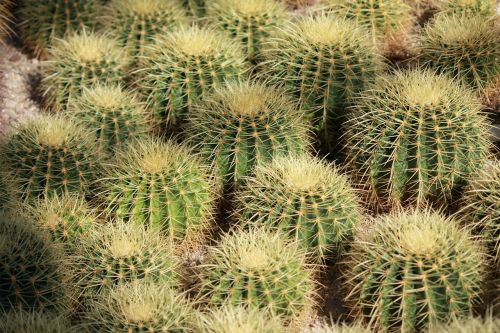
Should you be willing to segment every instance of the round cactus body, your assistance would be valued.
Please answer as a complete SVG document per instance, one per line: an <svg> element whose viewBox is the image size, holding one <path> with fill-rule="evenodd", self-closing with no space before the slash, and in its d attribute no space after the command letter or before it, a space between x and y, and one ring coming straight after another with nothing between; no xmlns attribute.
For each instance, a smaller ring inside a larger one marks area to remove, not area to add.
<svg viewBox="0 0 500 333"><path fill-rule="evenodd" d="M200 293L202 301L206 301L211 307L219 307L223 305L244 306L266 310L272 315L279 315L288 320L297 319L311 309L315 286L312 280L313 270L306 263L306 253L300 249L296 243L289 242L282 234L262 229L251 229L247 231L239 231L223 236L218 246L209 250L207 263L200 268Z"/></svg>
<svg viewBox="0 0 500 333"><path fill-rule="evenodd" d="M305 155L299 157L277 157L271 163L258 165L255 171L255 177L247 179L246 187L237 195L239 214L244 222L252 224L264 224L278 228L288 234L315 255L316 259L324 259L328 257L338 257L351 241L354 229L361 216L358 200L346 177L342 176L330 165L313 157Z"/></svg>
<svg viewBox="0 0 500 333"><path fill-rule="evenodd" d="M429 210L420 211L415 210L405 212L401 211L377 218L373 229L362 239L356 241L349 255L346 277L350 291L348 298L351 303L353 314L370 322L382 330L392 332L412 332L423 331L435 323L470 314L474 305L478 300L484 273L484 255L481 248L472 239L467 230L460 230L457 222Z"/></svg>
<svg viewBox="0 0 500 333"><path fill-rule="evenodd" d="M485 168L479 172L477 176L473 177L470 183L468 191L464 194L464 207L459 215L463 218L464 222L472 226L474 230L482 235L496 263L500 265L500 161L497 160L485 166Z"/></svg>
<svg viewBox="0 0 500 333"><path fill-rule="evenodd" d="M245 1L235 0L216 0L211 2L208 8L208 17L210 22L242 45L244 51L247 57L251 61L255 61L259 59L261 49L264 48L270 36L274 34L286 21L287 15L285 6L274 0L249 0Z"/></svg>
<svg viewBox="0 0 500 333"><path fill-rule="evenodd" d="M473 16L469 17L440 15L424 28L420 43L420 60L423 64L439 71L454 76L482 92L486 88L500 78L500 26L492 19L487 19L482 16Z"/></svg>
<svg viewBox="0 0 500 333"><path fill-rule="evenodd" d="M20 28L20 36L27 47L38 57L44 58L48 56L48 50L54 41L56 39L65 37L69 33L94 28L96 25L96 15L100 8L100 0L49 0L45 1L37 0L24 0L20 2L19 14Z"/></svg>
<svg viewBox="0 0 500 333"><path fill-rule="evenodd" d="M122 285L101 295L91 303L90 310L83 319L89 333L159 333L163 332L180 333L194 332L191 327L193 311L182 294L176 292L162 284L148 281L142 281L137 283Z"/></svg>
<svg viewBox="0 0 500 333"><path fill-rule="evenodd" d="M147 138L152 131L152 126L150 118L143 105L134 94L125 90L118 85L97 85L93 87L84 89L81 97L76 100L69 110L74 117L83 125L93 132L101 149L110 153L114 153L127 146L130 141L143 138Z"/></svg>
<svg viewBox="0 0 500 333"><path fill-rule="evenodd" d="M21 125L2 145L0 149L3 161L7 169L12 173L15 180L19 185L19 191L23 199L42 199L46 196L73 192L84 194L90 193L90 187L96 178L101 159L101 154L92 137L86 133L71 120L62 116L45 115L31 119Z"/></svg>
<svg viewBox="0 0 500 333"><path fill-rule="evenodd" d="M50 50L50 60L45 62L43 84L44 94L47 104L57 111L65 111L75 99L81 96L83 89L91 87L96 84L119 84L123 82L130 62L123 49L119 48L117 41L106 36L89 32L83 31L79 34L73 34L62 40L58 40Z"/></svg>
<svg viewBox="0 0 500 333"><path fill-rule="evenodd" d="M202 18L205 17L207 4L211 0L181 0L184 6L188 11L191 16Z"/></svg>
<svg viewBox="0 0 500 333"><path fill-rule="evenodd" d="M62 257L53 246L51 242L22 215L4 214L0 218L0 312L7 312L11 310L42 311L62 311L67 309L71 303L68 294L65 274L68 269Z"/></svg>
<svg viewBox="0 0 500 333"><path fill-rule="evenodd" d="M232 333L236 332L241 333L286 333L286 328L282 325L280 317L271 317L264 311L257 308L249 308L242 306L224 306L224 307L210 311L207 315L205 315L199 323L199 333Z"/></svg>
<svg viewBox="0 0 500 333"><path fill-rule="evenodd" d="M0 332L10 333L67 333L76 332L71 327L67 320L60 316L37 312L11 311L0 316Z"/></svg>
<svg viewBox="0 0 500 333"><path fill-rule="evenodd" d="M193 240L204 235L201 234L209 227L216 198L211 177L205 167L185 148L172 142L163 143L158 140L151 139L139 142L120 153L117 158L116 165L110 168L105 178L103 197L107 207L107 212L119 218L139 224L143 224L162 229L165 235L173 241Z"/></svg>
<svg viewBox="0 0 500 333"><path fill-rule="evenodd" d="M104 19L108 20L107 26L119 40L121 45L125 47L129 55L133 57L143 55L145 48L153 43L157 34L165 33L178 26L188 22L184 8L178 2L167 0L111 0L106 7L107 11L107 15Z"/></svg>
<svg viewBox="0 0 500 333"><path fill-rule="evenodd" d="M422 205L426 202L438 204L451 201L462 189L468 176L481 168L490 145L486 119L480 112L480 104L469 91L445 76L440 76L428 71L413 70L406 73L398 72L391 76L381 77L373 87L358 98L356 107L352 111L352 117L346 125L347 130L346 147L349 163L360 183L365 184L372 203L385 208L402 204Z"/></svg>
<svg viewBox="0 0 500 333"><path fill-rule="evenodd" d="M303 152L307 150L309 145L309 130L308 125L302 114L282 91L259 83L239 82L230 82L225 88L219 89L199 105L188 121L186 130L188 139L203 158L211 161L216 175L224 184L226 188L232 187L240 182L242 178L250 174L257 163L268 161L276 156Z"/></svg>
<svg viewBox="0 0 500 333"><path fill-rule="evenodd" d="M440 7L441 11L447 14L457 14L466 16L471 15L480 15L484 17L489 16L495 15L497 4L497 0L441 0Z"/></svg>
<svg viewBox="0 0 500 333"><path fill-rule="evenodd" d="M77 274L76 279L78 284L82 289L84 296L91 297L110 289L117 285L136 282L143 279L149 279L160 282L167 286L178 286L177 262L173 255L173 249L170 242L166 240L154 229L145 229L144 227L120 221L112 224L100 225L90 229L81 237L81 241L76 250Z"/></svg>
<svg viewBox="0 0 500 333"><path fill-rule="evenodd" d="M178 131L178 127L183 125L186 116L192 108L193 104L197 102L215 87L227 81L241 77L247 70L244 56L240 48L234 45L229 38L207 29L194 26L190 28L182 28L158 38L157 42L146 53L140 74L144 93L148 98L148 105L152 112L156 124L168 128L173 131Z"/></svg>
<svg viewBox="0 0 500 333"><path fill-rule="evenodd" d="M429 330L429 333L495 333L500 332L500 318L496 318L490 314L485 315L485 318L476 317L472 317L464 319L456 319L452 321L446 325L442 324Z"/></svg>
<svg viewBox="0 0 500 333"><path fill-rule="evenodd" d="M352 22L330 16L321 15L314 17L306 17L285 27L283 32L280 36L271 39L274 46L264 53L266 61L263 71L272 77L278 84L282 84L300 103L301 109L305 110L313 124L317 135L327 148L334 147L339 136L339 129L345 113L344 108L349 105L353 96L366 89L367 85L373 81L381 66L380 57L365 31Z"/></svg>

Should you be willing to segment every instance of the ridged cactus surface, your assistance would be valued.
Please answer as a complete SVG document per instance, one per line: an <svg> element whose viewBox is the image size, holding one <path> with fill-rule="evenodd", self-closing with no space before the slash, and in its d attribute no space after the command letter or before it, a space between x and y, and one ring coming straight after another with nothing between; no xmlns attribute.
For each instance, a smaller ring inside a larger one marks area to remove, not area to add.
<svg viewBox="0 0 500 333"><path fill-rule="evenodd" d="M270 163L257 165L255 172L255 176L247 179L245 189L236 195L240 218L245 223L252 225L259 225L264 224L280 230L299 242L304 248L313 253L317 259L336 258L347 248L352 240L354 228L361 219L361 210L358 199L347 178L339 173L333 166L312 156L301 156L277 157Z"/></svg>
<svg viewBox="0 0 500 333"><path fill-rule="evenodd" d="M48 314L40 312L17 311L13 311L0 315L0 332L10 333L70 333L74 331L69 323L63 316Z"/></svg>
<svg viewBox="0 0 500 333"><path fill-rule="evenodd" d="M375 324L379 329L391 332L416 332L426 330L430 325L457 317L469 315L479 298L484 272L485 254L465 229L461 230L456 221L429 210L414 210L406 212L402 211L376 218L372 229L354 245L346 264L346 276L349 292L348 299L351 303L353 314Z"/></svg>
<svg viewBox="0 0 500 333"><path fill-rule="evenodd" d="M180 242L186 239L193 240L198 237L203 237L203 232L210 227L216 195L211 178L206 167L184 147L171 142L164 143L155 139L151 139L138 142L119 154L113 166L109 168L103 183L103 198L105 202L107 212L121 219L161 229L165 236L174 241Z"/></svg>
<svg viewBox="0 0 500 333"><path fill-rule="evenodd" d="M387 208L402 204L422 205L426 202L439 204L449 202L459 195L466 182L466 178L481 168L490 146L487 120L480 110L480 105L472 93L446 76L437 75L429 71L412 70L407 72L397 72L391 76L384 76L359 98L346 127L348 128L346 147L349 163L357 178L367 189L369 198L374 204Z"/></svg>
<svg viewBox="0 0 500 333"><path fill-rule="evenodd" d="M141 69L138 74L143 93L147 96L148 105L154 117L155 123L174 131L179 131L179 126L183 126L186 116L191 113L193 105L217 86L221 85L227 81L240 78L248 70L242 50L228 37L207 28L194 26L187 28L180 28L173 32L164 34L146 53Z"/></svg>
<svg viewBox="0 0 500 333"><path fill-rule="evenodd" d="M202 18L206 16L207 3L212 2L209 0L181 0L182 3L187 10L190 15L195 17Z"/></svg>
<svg viewBox="0 0 500 333"><path fill-rule="evenodd" d="M457 14L466 16L471 15L480 15L486 17L495 15L495 11L498 3L494 0L442 0L440 6L441 11L447 14Z"/></svg>

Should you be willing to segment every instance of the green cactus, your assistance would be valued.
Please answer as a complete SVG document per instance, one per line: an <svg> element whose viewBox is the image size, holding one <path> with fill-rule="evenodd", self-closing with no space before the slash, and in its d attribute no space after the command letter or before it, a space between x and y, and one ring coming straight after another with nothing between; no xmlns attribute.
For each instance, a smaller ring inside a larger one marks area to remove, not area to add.
<svg viewBox="0 0 500 333"><path fill-rule="evenodd" d="M448 14L473 15L491 16L495 15L496 8L497 4L496 0L441 0L440 8L444 13Z"/></svg>
<svg viewBox="0 0 500 333"><path fill-rule="evenodd" d="M412 70L407 72L397 72L393 75L381 77L370 89L357 99L357 103L347 124L346 146L348 163L361 184L365 184L370 202L382 208L389 208L394 205L407 204L420 206L426 203L438 204L451 201L460 193L468 176L481 168L490 146L487 121L484 115L480 113L480 105L472 93L446 76L435 74L429 71Z"/></svg>
<svg viewBox="0 0 500 333"><path fill-rule="evenodd" d="M0 312L7 312L13 309L31 311L66 311L70 306L71 302L69 294L66 274L70 268L63 257L51 243L44 233L40 233L33 225L31 221L21 214L9 214L0 215Z"/></svg>
<svg viewBox="0 0 500 333"><path fill-rule="evenodd" d="M197 106L188 120L186 128L186 137L204 159L211 161L216 175L223 182L226 189L240 183L242 178L249 175L257 163L271 160L274 156L305 152L309 146L309 127L303 115L281 90L261 84L245 81L228 83L226 87L219 89Z"/></svg>
<svg viewBox="0 0 500 333"><path fill-rule="evenodd" d="M430 329L428 333L495 333L500 332L500 318L496 318L490 313L483 318L477 317L472 317L458 320L456 319L446 325L442 324Z"/></svg>
<svg viewBox="0 0 500 333"><path fill-rule="evenodd" d="M260 50L265 47L270 36L274 34L287 20L286 6L275 0L249 0L245 1L235 0L214 0L208 5L207 12L208 21L223 31L229 36L241 44L247 57L247 59L254 62L260 59Z"/></svg>
<svg viewBox="0 0 500 333"><path fill-rule="evenodd" d="M82 235L95 225L97 221L97 214L87 203L84 199L76 195L67 195L63 196L57 196L40 200L33 205L28 207L27 211L32 215L34 220L39 227L47 231L53 241L58 244L61 244L71 253L78 244Z"/></svg>
<svg viewBox="0 0 500 333"><path fill-rule="evenodd" d="M17 195L15 181L7 172L0 170L0 212L10 209L12 203L16 203L17 199Z"/></svg>
<svg viewBox="0 0 500 333"><path fill-rule="evenodd" d="M208 2L209 4L209 1L205 0L181 0L184 6L192 16L196 17L201 18L205 17L206 13L206 7Z"/></svg>
<svg viewBox="0 0 500 333"><path fill-rule="evenodd" d="M420 43L420 55L419 59L422 64L437 70L457 77L481 92L500 77L500 27L494 18L488 19L482 16L456 16L440 15L424 28Z"/></svg>
<svg viewBox="0 0 500 333"><path fill-rule="evenodd" d="M188 22L184 8L178 2L161 0L110 0L106 8L106 27L111 30L128 52L130 56L134 57L143 55L146 48L153 43L155 39L155 35L168 32L175 27Z"/></svg>
<svg viewBox="0 0 500 333"><path fill-rule="evenodd" d="M164 143L159 140L151 139L141 141L118 154L116 162L108 170L103 185L103 196L106 206L106 212L124 220L130 220L136 223L160 228L169 239L178 242L185 240L193 240L202 236L210 226L216 197L211 177L205 167L185 148L172 142Z"/></svg>
<svg viewBox="0 0 500 333"><path fill-rule="evenodd" d="M314 271L311 265L306 264L307 254L295 243L291 242L282 234L260 228L245 231L237 231L223 236L218 246L210 249L205 264L200 267L200 284L199 288L200 300L207 303L212 307L219 307L223 305L244 306L266 310L272 315L282 316L287 320L296 321L309 311L312 305L315 288L312 278Z"/></svg>
<svg viewBox="0 0 500 333"><path fill-rule="evenodd" d="M366 89L367 85L372 82L382 66L380 56L364 30L360 28L353 22L331 16L320 15L313 17L306 17L285 26L280 37L272 38L274 46L264 53L266 61L263 70L277 82L283 85L299 101L301 109L305 110L313 124L317 135L327 149L336 145L339 135L339 128L345 116L345 109L351 102L353 96Z"/></svg>
<svg viewBox="0 0 500 333"><path fill-rule="evenodd" d="M468 191L465 193L463 201L464 205L459 215L464 222L472 226L474 230L482 234L485 241L496 263L500 265L500 161L496 160L487 165L471 180Z"/></svg>
<svg viewBox="0 0 500 333"><path fill-rule="evenodd" d="M324 259L328 257L337 258L349 244L352 239L354 229L361 216L359 201L347 178L339 174L335 168L327 163L310 156L304 155L299 157L277 157L270 163L258 165L255 170L255 177L248 178L244 189L236 195L239 214L242 220L250 224L264 224L282 230L296 240L309 251L313 253L316 259Z"/></svg>
<svg viewBox="0 0 500 333"><path fill-rule="evenodd" d="M91 88L84 88L81 97L76 99L75 103L71 105L68 111L86 127L93 132L101 149L109 153L113 153L127 146L130 140L134 140L143 138L147 138L153 129L149 114L146 112L145 107L140 101L135 94L125 90L119 85L101 85L99 84Z"/></svg>
<svg viewBox="0 0 500 333"><path fill-rule="evenodd" d="M100 8L100 0L50 0L46 1L36 0L22 0L17 14L18 14L20 25L19 30L21 38L26 46L34 53L36 57L45 58L49 56L48 50L56 39L65 37L69 33L94 28L96 25L96 15Z"/></svg>
<svg viewBox="0 0 500 333"><path fill-rule="evenodd" d="M22 198L27 200L42 199L47 196L72 192L84 194L89 194L91 185L96 179L101 160L101 154L92 137L82 129L72 120L60 115L43 115L28 120L21 124L14 133L7 138L0 146L0 154L7 170L11 172L19 186L19 191Z"/></svg>
<svg viewBox="0 0 500 333"><path fill-rule="evenodd" d="M10 34L11 30L10 26L12 13L11 14L10 7L12 4L10 0L4 0L0 5L0 44L4 43L3 42L3 38Z"/></svg>
<svg viewBox="0 0 500 333"><path fill-rule="evenodd" d="M66 39L58 40L50 50L50 60L45 62L42 84L43 94L47 104L57 111L65 111L74 100L81 96L82 90L98 83L105 84L119 84L123 82L126 76L130 60L122 49L118 47L117 41L104 35L83 31L79 34L69 35Z"/></svg>
<svg viewBox="0 0 500 333"><path fill-rule="evenodd" d="M166 285L174 286L178 285L177 262L173 255L173 248L170 242L166 240L154 229L146 229L142 226L119 221L112 224L99 225L90 229L82 235L80 243L76 250L75 259L78 269L75 278L77 284L81 287L83 296L89 299L120 284L136 282L146 278L160 282Z"/></svg>
<svg viewBox="0 0 500 333"><path fill-rule="evenodd" d="M23 312L25 311L18 312L11 311L0 316L0 332L9 333L68 333L75 332L71 327L68 321L63 316L59 316L37 312Z"/></svg>
<svg viewBox="0 0 500 333"><path fill-rule="evenodd" d="M143 333L160 332L184 333L194 332L191 325L193 321L191 305L184 299L184 294L176 292L160 283L153 283L149 281L142 281L137 283L122 285L101 295L91 303L90 310L86 315L84 321L88 333Z"/></svg>
<svg viewBox="0 0 500 333"><path fill-rule="evenodd" d="M346 263L348 269L345 276L349 291L347 301L351 303L353 315L370 322L382 330L392 332L419 332L438 322L444 322L450 319L470 314L474 305L479 299L484 271L485 256L481 247L473 241L467 230L459 229L457 221L430 210L397 211L392 214L379 217L374 221L374 226L364 237L355 242Z"/></svg>
<svg viewBox="0 0 500 333"><path fill-rule="evenodd" d="M302 331L302 333L373 333L374 331L367 327L362 323L358 321L353 324L348 325L344 323L340 324L333 323L321 322L317 324Z"/></svg>
<svg viewBox="0 0 500 333"><path fill-rule="evenodd" d="M282 325L280 317L271 317L264 311L257 308L249 308L242 306L225 306L219 309L213 309L207 315L202 316L201 320L197 319L199 328L197 332L204 333L263 333L286 333L286 328Z"/></svg>
<svg viewBox="0 0 500 333"><path fill-rule="evenodd" d="M139 71L140 82L152 113L156 124L174 131L184 124L184 120L194 104L214 88L227 80L236 79L242 76L247 69L244 56L240 48L234 45L230 39L206 28L194 27L182 28L158 38L157 42L147 51L142 65L143 69Z"/></svg>

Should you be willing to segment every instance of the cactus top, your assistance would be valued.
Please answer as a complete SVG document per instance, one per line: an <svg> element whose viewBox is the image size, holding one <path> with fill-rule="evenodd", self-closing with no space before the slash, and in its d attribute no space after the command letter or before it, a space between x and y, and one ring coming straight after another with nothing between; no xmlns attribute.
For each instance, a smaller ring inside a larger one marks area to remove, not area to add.
<svg viewBox="0 0 500 333"><path fill-rule="evenodd" d="M109 3L111 9L123 15L128 15L132 16L134 15L155 16L159 14L157 13L165 10L170 11L174 13L178 13L178 16L181 17L185 15L185 11L179 2L174 1L156 0L113 0Z"/></svg>
<svg viewBox="0 0 500 333"><path fill-rule="evenodd" d="M278 2L274 0L249 0L245 1L237 0L216 0L208 6L208 10L218 8L222 9L226 8L227 10L232 11L237 15L246 16L250 16L257 15L265 13L274 12L284 7Z"/></svg>

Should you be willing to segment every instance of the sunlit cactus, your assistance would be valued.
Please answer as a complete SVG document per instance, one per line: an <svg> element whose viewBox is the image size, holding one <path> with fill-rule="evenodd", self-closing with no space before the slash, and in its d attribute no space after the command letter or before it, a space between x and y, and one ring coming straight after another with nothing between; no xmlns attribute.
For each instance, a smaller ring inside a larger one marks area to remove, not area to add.
<svg viewBox="0 0 500 333"><path fill-rule="evenodd" d="M54 315L41 312L15 311L11 311L0 315L0 332L9 333L70 333L75 332L66 318L61 315Z"/></svg>
<svg viewBox="0 0 500 333"><path fill-rule="evenodd" d="M493 0L440 0L440 7L441 11L447 14L458 14L467 16L468 15L480 15L486 17L495 15L495 13L497 6L497 1Z"/></svg>
<svg viewBox="0 0 500 333"><path fill-rule="evenodd" d="M456 319L452 320L449 324L442 324L437 326L430 329L428 333L496 333L500 331L500 318L496 317L490 312L485 315L485 318L477 317L472 317L461 319Z"/></svg>
<svg viewBox="0 0 500 333"><path fill-rule="evenodd" d="M322 322L314 324L312 327L309 327L302 331L304 333L373 333L375 332L362 323L358 321L352 324L340 323L334 323Z"/></svg>

